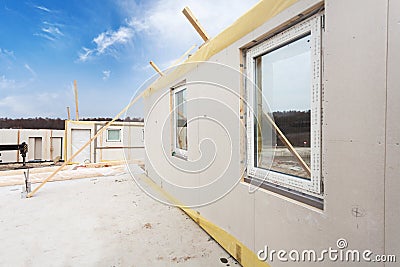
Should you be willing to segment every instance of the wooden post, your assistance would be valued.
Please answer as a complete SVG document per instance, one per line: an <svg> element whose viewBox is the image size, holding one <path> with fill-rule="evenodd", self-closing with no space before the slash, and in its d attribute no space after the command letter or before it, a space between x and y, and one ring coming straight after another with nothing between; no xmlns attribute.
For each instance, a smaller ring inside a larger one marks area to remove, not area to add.
<svg viewBox="0 0 400 267"><path fill-rule="evenodd" d="M21 139L20 141L20 137L21 133L19 128L17 134L17 143L19 146ZM17 158L17 162L19 163L20 152L18 149L16 152Z"/></svg>
<svg viewBox="0 0 400 267"><path fill-rule="evenodd" d="M70 120L71 120L70 108L68 105L67 110L67 117L68 115L67 119Z"/></svg>
<svg viewBox="0 0 400 267"><path fill-rule="evenodd" d="M153 70L157 70L156 71L160 76L164 76L164 74L153 61L148 62L150 63L150 65L155 69Z"/></svg>
<svg viewBox="0 0 400 267"><path fill-rule="evenodd" d="M186 17L198 33L205 42L207 42L210 38L206 31L205 30L200 24L196 17L193 14L189 8L190 7L185 7L182 11L182 12Z"/></svg>
<svg viewBox="0 0 400 267"><path fill-rule="evenodd" d="M110 121L105 125L87 142L77 151L59 167L50 175L45 179L43 180L39 186L38 186L31 192L27 195L27 199L31 197L52 178L68 164L90 144L97 138L113 123L119 118L134 104L144 95L145 91L144 91L140 94L134 99Z"/></svg>
<svg viewBox="0 0 400 267"><path fill-rule="evenodd" d="M76 121L79 121L79 114L78 99L78 92L77 83L75 79L74 82L74 90L75 100L76 116Z"/></svg>
<svg viewBox="0 0 400 267"><path fill-rule="evenodd" d="M53 160L54 159L53 154L54 150L53 139L53 130L50 130L50 160Z"/></svg>

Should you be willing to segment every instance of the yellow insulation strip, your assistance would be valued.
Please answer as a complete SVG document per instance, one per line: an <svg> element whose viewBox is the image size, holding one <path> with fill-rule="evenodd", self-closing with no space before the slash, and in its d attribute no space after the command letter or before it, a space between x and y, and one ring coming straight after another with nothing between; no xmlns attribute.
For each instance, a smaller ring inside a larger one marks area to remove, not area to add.
<svg viewBox="0 0 400 267"><path fill-rule="evenodd" d="M267 263L259 260L254 252L247 247L235 237L224 230L203 217L197 212L193 210L182 205L179 200L174 197L164 190L157 184L147 176L143 174L137 175L139 179L143 181L152 188L161 194L173 204L177 206L187 214L194 221L211 236L233 257L244 267L269 267L271 266Z"/></svg>
<svg viewBox="0 0 400 267"><path fill-rule="evenodd" d="M205 61L253 31L261 25L298 1L299 0L262 0L238 19L230 26L206 43L181 65L179 66L168 74L157 79L150 87L146 89L144 96L148 96L153 92L164 88L170 85L194 68L196 64L184 64L187 63L191 63Z"/></svg>

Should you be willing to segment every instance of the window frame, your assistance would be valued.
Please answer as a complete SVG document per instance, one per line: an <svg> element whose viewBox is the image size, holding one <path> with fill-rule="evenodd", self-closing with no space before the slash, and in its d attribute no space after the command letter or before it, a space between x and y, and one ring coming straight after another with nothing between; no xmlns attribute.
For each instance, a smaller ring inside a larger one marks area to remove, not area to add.
<svg viewBox="0 0 400 267"><path fill-rule="evenodd" d="M121 129L117 128L119 129L107 129L106 141L109 142L121 142L122 140ZM111 131L118 131L119 133L119 139L117 140L110 140L109 137L109 132Z"/></svg>
<svg viewBox="0 0 400 267"><path fill-rule="evenodd" d="M175 98L177 93L181 92L186 90L186 95L187 93L187 87L183 83L171 88L171 95L172 101L171 99L172 109L172 129L172 155L178 157L178 158L187 159L188 146L188 142L187 142L186 146L187 150L178 147L177 142L177 130L176 132L177 127L176 122L177 124L176 115L177 117L176 108L176 102ZM188 127L186 125L186 141L188 141ZM188 102L186 101L184 99L184 102ZM187 114L187 109L186 112ZM187 117L186 120L187 122Z"/></svg>
<svg viewBox="0 0 400 267"><path fill-rule="evenodd" d="M273 36L259 44L249 48L246 52L246 62L247 76L252 82L246 82L247 100L247 121L246 125L247 131L247 175L250 180L254 179L260 183L266 182L273 185L279 186L302 193L321 198L323 193L322 191L321 158L321 141L322 109L321 104L322 84L321 80L322 72L322 55L321 51L322 37L322 29L323 11L305 20L298 23L284 31ZM311 44L311 68L312 77L310 90L311 110L311 161L310 165L311 173L311 179L306 179L286 174L276 172L272 170L255 167L254 140L255 142L254 132L254 114L256 83L256 58L266 54L287 44L295 41L310 33Z"/></svg>

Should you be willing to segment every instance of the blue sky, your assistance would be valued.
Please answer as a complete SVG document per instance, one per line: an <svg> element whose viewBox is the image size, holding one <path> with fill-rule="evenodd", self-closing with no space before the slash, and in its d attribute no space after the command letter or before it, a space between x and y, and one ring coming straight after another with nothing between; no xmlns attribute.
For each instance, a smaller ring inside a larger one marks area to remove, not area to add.
<svg viewBox="0 0 400 267"><path fill-rule="evenodd" d="M233 22L241 15L255 4L257 0L233 0L205 1L153 0L143 1L135 0L70 0L66 1L0 0L0 117L55 117L66 118L66 105L74 109L73 80L77 80L79 92L80 117L113 117L126 105L143 82L155 73L148 63L152 59L161 68L166 68L194 44L199 45L203 42L180 11L188 5L210 35L214 36ZM133 113L142 116L141 106Z"/></svg>

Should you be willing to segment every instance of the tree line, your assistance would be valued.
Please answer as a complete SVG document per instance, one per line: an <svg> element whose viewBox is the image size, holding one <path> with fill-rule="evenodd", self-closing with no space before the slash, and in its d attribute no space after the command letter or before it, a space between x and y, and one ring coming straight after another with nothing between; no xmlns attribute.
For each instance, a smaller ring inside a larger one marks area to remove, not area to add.
<svg viewBox="0 0 400 267"><path fill-rule="evenodd" d="M290 110L288 111L276 111L271 114L268 114L268 117L272 115L275 123L292 145L298 147L310 147L311 135L310 129L311 121L311 111L302 111ZM264 133L268 139L268 135L272 129L271 125L268 121L266 114L262 113L262 119L256 122L258 125L258 133L259 137ZM282 140L276 135L275 137L277 146L285 146ZM262 133L259 131L263 131Z"/></svg>
<svg viewBox="0 0 400 267"><path fill-rule="evenodd" d="M274 112L273 114L275 122L280 129L294 146L299 146L310 147L311 135L310 129L311 121L311 111L299 111L292 110L288 111L284 111ZM279 146L284 146L283 142L278 138L277 142Z"/></svg>

